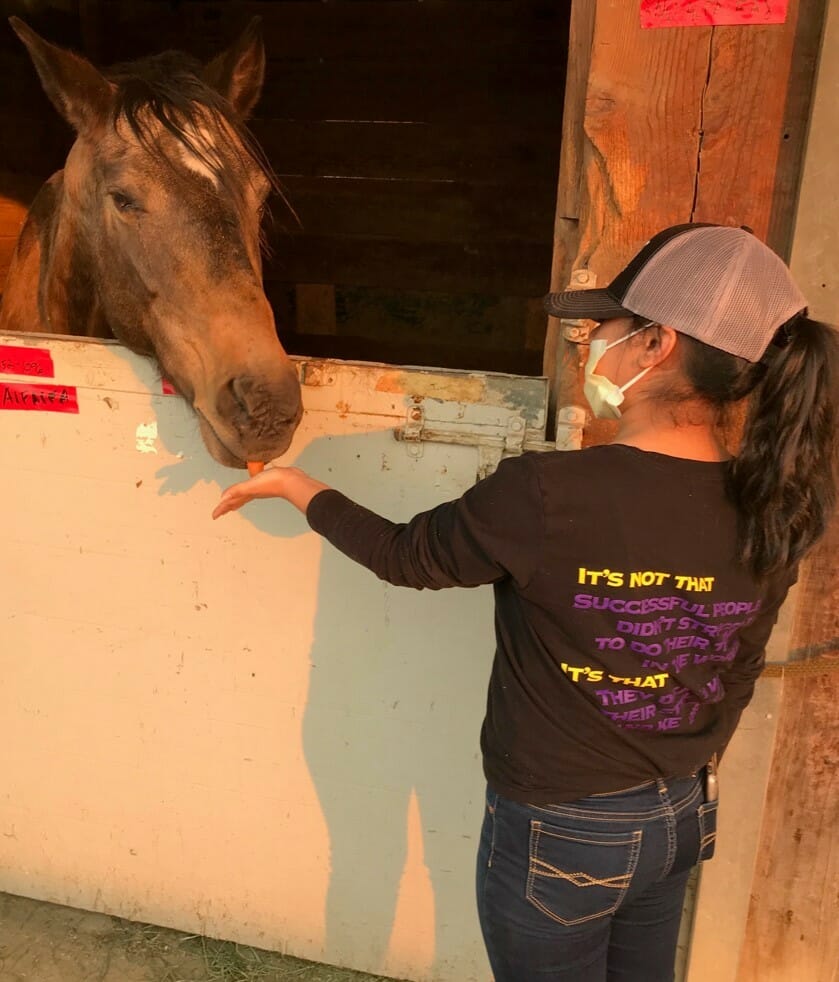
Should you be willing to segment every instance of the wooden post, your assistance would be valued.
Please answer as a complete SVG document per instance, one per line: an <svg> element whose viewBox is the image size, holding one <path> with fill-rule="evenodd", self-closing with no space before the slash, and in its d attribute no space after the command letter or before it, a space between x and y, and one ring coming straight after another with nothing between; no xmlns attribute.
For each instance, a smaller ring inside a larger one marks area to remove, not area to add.
<svg viewBox="0 0 839 982"><path fill-rule="evenodd" d="M582 190L584 134L588 80L594 32L596 5L588 0L574 0L571 8L566 86L563 114L562 139L550 288L554 293L568 287L572 271L571 260L577 249ZM559 319L548 317L543 352L543 373L550 379L547 436L552 439L556 436L555 420L558 406L571 407L582 404L576 349L563 338Z"/></svg>
<svg viewBox="0 0 839 982"><path fill-rule="evenodd" d="M783 700L737 982L835 982L839 957L839 919L837 913L839 806L839 580L839 518L837 514L827 536L803 568L797 599L792 642L793 656L810 660L793 662L783 685ZM833 54L839 41L839 2L830 5L823 41L823 52L812 115L790 265L810 304L812 315L839 324L839 282L835 274L839 260L839 199L832 176L839 149L839 67Z"/></svg>
<svg viewBox="0 0 839 982"><path fill-rule="evenodd" d="M819 652L832 636L834 657L791 663L791 668L804 665L813 673L791 674L784 680L782 703L741 958L737 982L835 982L839 952L839 920L836 915L839 856L835 845L839 826L839 719L835 710L839 699L839 666L836 658L839 599L839 577L835 558L839 549L839 521L835 521L829 536L806 567L798 598L793 642L795 650Z"/></svg>

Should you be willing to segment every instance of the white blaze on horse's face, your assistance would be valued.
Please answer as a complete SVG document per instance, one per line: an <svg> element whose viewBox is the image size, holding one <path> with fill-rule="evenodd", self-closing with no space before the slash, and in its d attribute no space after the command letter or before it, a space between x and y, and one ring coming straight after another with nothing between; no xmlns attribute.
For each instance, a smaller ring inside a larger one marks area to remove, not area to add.
<svg viewBox="0 0 839 982"><path fill-rule="evenodd" d="M182 66L167 54L148 71L149 61L127 66L106 80L86 61L50 46L18 21L14 26L30 50L48 95L79 133L57 185L57 204L41 259L48 303L54 296L83 314L89 324L98 317L130 348L157 358L161 369L196 410L207 447L218 461L232 466L277 457L286 450L301 416L300 388L295 370L280 344L262 282L259 227L261 210L272 183L247 143L241 121L259 96L265 56L253 25L234 47L207 66L201 80L186 59ZM54 309L55 316L72 322L72 314Z"/></svg>
<svg viewBox="0 0 839 982"><path fill-rule="evenodd" d="M219 191L219 167L213 168L186 145L179 144L177 150L181 160L187 168L208 181L215 188ZM197 128L188 125L185 129L186 135L194 145L210 148L219 165L221 158L215 146L212 134L209 128L205 126Z"/></svg>

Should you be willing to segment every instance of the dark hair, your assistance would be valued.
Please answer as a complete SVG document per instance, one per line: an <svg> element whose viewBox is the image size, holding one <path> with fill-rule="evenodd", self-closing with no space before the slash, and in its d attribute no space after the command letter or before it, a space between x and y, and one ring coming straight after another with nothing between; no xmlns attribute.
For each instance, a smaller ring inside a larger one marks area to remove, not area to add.
<svg viewBox="0 0 839 982"><path fill-rule="evenodd" d="M739 552L743 562L759 580L793 567L823 534L836 502L839 452L839 335L834 327L812 319L803 311L780 328L761 361L754 364L680 333L683 370L695 393L722 414L732 404L750 395L739 451L727 469L727 491L738 512Z"/></svg>

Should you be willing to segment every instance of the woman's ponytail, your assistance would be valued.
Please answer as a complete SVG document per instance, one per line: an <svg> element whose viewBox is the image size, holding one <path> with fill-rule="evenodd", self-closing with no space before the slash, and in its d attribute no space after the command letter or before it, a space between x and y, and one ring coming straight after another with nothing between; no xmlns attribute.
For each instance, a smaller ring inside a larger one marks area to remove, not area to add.
<svg viewBox="0 0 839 982"><path fill-rule="evenodd" d="M839 343L836 329L801 314L781 328L763 360L766 367L763 377L754 390L738 456L729 464L728 492L739 513L740 557L759 579L794 566L824 532L836 502L839 413Z"/></svg>

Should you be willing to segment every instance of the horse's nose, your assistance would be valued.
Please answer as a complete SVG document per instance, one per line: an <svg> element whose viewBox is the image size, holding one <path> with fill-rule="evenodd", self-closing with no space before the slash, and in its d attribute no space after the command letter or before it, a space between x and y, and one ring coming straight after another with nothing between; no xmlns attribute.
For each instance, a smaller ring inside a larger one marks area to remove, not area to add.
<svg viewBox="0 0 839 982"><path fill-rule="evenodd" d="M269 379L247 374L237 375L228 380L219 393L217 402L219 415L233 424L242 435L265 436L297 423L301 414L300 387L293 366L287 371Z"/></svg>
<svg viewBox="0 0 839 982"><path fill-rule="evenodd" d="M253 425L258 429L296 422L300 411L300 394L296 376L292 368L287 377L269 380L246 374L231 377L219 393L218 408L220 415L248 426Z"/></svg>
<svg viewBox="0 0 839 982"><path fill-rule="evenodd" d="M255 388L252 376L238 376L230 379L227 384L227 388L234 404L245 416L250 417L255 401Z"/></svg>

